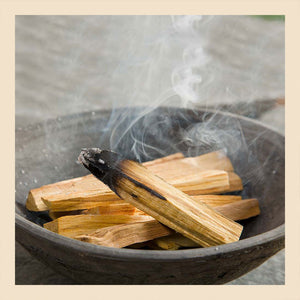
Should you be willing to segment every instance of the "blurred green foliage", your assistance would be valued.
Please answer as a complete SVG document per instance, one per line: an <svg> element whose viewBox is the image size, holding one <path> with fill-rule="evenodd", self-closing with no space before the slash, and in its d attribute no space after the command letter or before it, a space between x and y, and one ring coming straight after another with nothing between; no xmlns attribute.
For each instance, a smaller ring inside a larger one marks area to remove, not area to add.
<svg viewBox="0 0 300 300"><path fill-rule="evenodd" d="M254 17L257 17L262 18L266 20L276 20L285 21L285 15L254 15Z"/></svg>

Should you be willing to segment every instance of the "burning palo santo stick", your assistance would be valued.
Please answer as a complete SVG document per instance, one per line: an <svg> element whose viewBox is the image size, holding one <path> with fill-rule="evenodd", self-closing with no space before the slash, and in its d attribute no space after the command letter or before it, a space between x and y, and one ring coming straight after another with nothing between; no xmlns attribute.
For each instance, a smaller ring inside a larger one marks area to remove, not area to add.
<svg viewBox="0 0 300 300"><path fill-rule="evenodd" d="M96 148L83 149L79 157L79 161L96 177L110 187L120 197L156 219L160 222L191 239L200 245L206 247L233 242L239 240L243 227L240 225L218 213L213 209L203 203L198 203L181 191L166 182L141 165L136 162L124 159L119 155L111 151L102 151Z"/></svg>
<svg viewBox="0 0 300 300"><path fill-rule="evenodd" d="M110 247L120 248L128 246L137 243L148 241L156 238L165 236L170 235L174 231L154 220L151 220L149 221L134 223L125 224L102 228L97 230L91 234L79 235L75 237L76 239L94 244L99 245Z"/></svg>

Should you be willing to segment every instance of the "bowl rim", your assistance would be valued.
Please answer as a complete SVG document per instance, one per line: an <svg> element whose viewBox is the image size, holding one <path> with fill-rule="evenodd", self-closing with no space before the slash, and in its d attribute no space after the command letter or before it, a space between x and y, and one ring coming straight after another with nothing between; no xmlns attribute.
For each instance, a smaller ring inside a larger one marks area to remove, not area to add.
<svg viewBox="0 0 300 300"><path fill-rule="evenodd" d="M272 241L281 240L285 240L285 223L282 224L266 232L228 244L224 244L205 248L181 249L176 251L156 250L133 249L125 248L116 248L97 245L87 243L60 235L50 231L28 220L17 212L15 214L15 225L35 236L41 239L45 239L60 247L68 248L79 253L84 252L87 256L102 257L113 259L134 261L135 260L160 261L169 261L199 258L203 257L214 256L221 253L226 254L250 248L257 247ZM285 139L285 136L274 128L257 120L233 113L211 109L205 109L197 108L193 109L178 107L161 106L160 109L166 109L185 110L192 113L201 112L216 113L255 124L275 133ZM16 129L16 132L21 132L28 129L32 130L40 128L45 122L49 124L55 124L57 118L72 120L77 114L72 114L46 120L46 121L34 124L30 124L24 128L20 129ZM92 112L101 113L108 113L112 111L111 109L100 109ZM78 113L82 117L89 116L91 112ZM142 108L144 107L120 107L121 110L126 109Z"/></svg>

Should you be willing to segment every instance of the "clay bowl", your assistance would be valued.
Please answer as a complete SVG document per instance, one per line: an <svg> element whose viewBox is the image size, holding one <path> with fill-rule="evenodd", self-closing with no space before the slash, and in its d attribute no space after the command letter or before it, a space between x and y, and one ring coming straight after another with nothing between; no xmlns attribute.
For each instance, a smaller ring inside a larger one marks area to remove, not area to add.
<svg viewBox="0 0 300 300"><path fill-rule="evenodd" d="M16 131L16 239L34 256L58 272L82 284L222 284L237 278L255 268L284 247L284 188L285 168L284 137L256 121L228 113L172 108L158 108L154 110L143 108L127 108L114 111L101 111L79 114L52 120ZM45 213L36 214L26 211L25 202L29 190L42 185L87 174L87 170L75 162L81 147L94 147L113 148L130 158L148 160L179 151L191 156L223 148L232 161L236 171L242 177L244 184L243 197L258 198L262 214L243 222L244 230L240 241L215 247L169 251L138 249L118 249L93 245L64 237L46 230L41 225L48 220ZM135 143L132 136L144 143ZM112 133L111 128L117 124L117 128Z"/></svg>

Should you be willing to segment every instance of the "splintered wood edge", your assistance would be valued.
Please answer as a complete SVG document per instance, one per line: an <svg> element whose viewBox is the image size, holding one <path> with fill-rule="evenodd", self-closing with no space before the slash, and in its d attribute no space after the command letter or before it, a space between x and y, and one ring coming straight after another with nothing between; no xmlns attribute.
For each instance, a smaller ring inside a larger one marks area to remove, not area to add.
<svg viewBox="0 0 300 300"><path fill-rule="evenodd" d="M59 226L58 219L55 219L55 220L44 224L43 226L44 228L56 233L59 233Z"/></svg>
<svg viewBox="0 0 300 300"><path fill-rule="evenodd" d="M48 208L46 204L41 200L42 201L36 201L34 196L33 195L33 190L31 190L28 195L26 203L26 208L31 211L44 211L48 210Z"/></svg>
<svg viewBox="0 0 300 300"><path fill-rule="evenodd" d="M228 172L229 180L229 184L230 186L228 192L239 191L243 190L243 185L242 180L239 175L234 172Z"/></svg>

